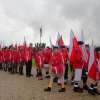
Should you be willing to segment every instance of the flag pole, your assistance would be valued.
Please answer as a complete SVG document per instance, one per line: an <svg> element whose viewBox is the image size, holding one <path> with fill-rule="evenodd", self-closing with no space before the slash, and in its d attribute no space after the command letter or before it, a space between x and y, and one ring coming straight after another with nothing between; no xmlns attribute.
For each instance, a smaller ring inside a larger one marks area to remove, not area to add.
<svg viewBox="0 0 100 100"><path fill-rule="evenodd" d="M42 33L43 29L42 31L42 26L41 24L40 31L40 45L41 43Z"/></svg>

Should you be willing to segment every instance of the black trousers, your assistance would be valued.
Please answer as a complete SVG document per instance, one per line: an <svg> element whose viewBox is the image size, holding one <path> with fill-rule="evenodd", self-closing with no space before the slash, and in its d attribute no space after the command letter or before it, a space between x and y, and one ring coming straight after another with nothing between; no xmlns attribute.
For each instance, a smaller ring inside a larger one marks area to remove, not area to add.
<svg viewBox="0 0 100 100"><path fill-rule="evenodd" d="M66 62L65 67L64 79L68 79L68 64Z"/></svg>
<svg viewBox="0 0 100 100"><path fill-rule="evenodd" d="M84 67L82 70L82 77L83 83L84 85L87 81L87 77L88 79L86 72L87 72Z"/></svg>
<svg viewBox="0 0 100 100"><path fill-rule="evenodd" d="M0 63L0 70L2 70L2 63Z"/></svg>
<svg viewBox="0 0 100 100"><path fill-rule="evenodd" d="M26 62L26 76L31 76L32 63L32 60L30 60Z"/></svg>
<svg viewBox="0 0 100 100"><path fill-rule="evenodd" d="M12 61L11 65L12 69L11 67L12 72L11 70L12 73L17 73L17 63L15 62L13 63Z"/></svg>
<svg viewBox="0 0 100 100"><path fill-rule="evenodd" d="M23 75L23 68L24 62L20 62L19 67L19 74L22 75Z"/></svg>
<svg viewBox="0 0 100 100"><path fill-rule="evenodd" d="M7 71L8 67L7 64L9 63L5 62L4 63L4 71Z"/></svg>

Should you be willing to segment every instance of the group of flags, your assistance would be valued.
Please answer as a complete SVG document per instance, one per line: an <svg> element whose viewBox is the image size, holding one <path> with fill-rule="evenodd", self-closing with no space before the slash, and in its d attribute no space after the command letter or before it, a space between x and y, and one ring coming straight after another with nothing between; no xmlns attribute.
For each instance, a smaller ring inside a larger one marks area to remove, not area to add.
<svg viewBox="0 0 100 100"><path fill-rule="evenodd" d="M87 62L88 56L85 46L84 35L82 31L81 35L81 39L83 40L80 40L84 43L83 44L81 48L80 47L78 43L78 40L74 34L73 30L71 30L70 33L70 38L69 53L69 58L71 62L73 60L75 48L78 48L79 51L77 52L82 52L82 57L83 61ZM96 62L96 56L94 48L93 43L92 44L90 47L90 51L89 52L90 56L89 57L88 70L88 74L92 79L96 80L96 66L97 66L95 62ZM60 46L65 46L62 36L62 34L61 36L59 32L58 34L57 38L56 43L55 45L59 47ZM50 39L50 44L52 48L53 46L51 39L51 36Z"/></svg>

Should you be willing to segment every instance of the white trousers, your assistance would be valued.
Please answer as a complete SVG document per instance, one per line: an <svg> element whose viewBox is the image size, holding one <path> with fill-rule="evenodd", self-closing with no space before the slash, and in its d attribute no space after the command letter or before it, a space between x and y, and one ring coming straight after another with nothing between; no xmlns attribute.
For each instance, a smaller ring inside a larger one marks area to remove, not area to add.
<svg viewBox="0 0 100 100"><path fill-rule="evenodd" d="M81 81L82 73L82 69L75 69L75 75L74 73L75 77L74 75L74 81L79 81L80 82Z"/></svg>

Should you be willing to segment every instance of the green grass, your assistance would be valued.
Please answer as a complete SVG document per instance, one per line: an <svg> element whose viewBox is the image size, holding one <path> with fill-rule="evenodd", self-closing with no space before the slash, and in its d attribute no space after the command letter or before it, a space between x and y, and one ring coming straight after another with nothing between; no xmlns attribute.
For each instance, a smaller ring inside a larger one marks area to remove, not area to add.
<svg viewBox="0 0 100 100"><path fill-rule="evenodd" d="M35 67L36 65L34 57L32 60L32 66Z"/></svg>

